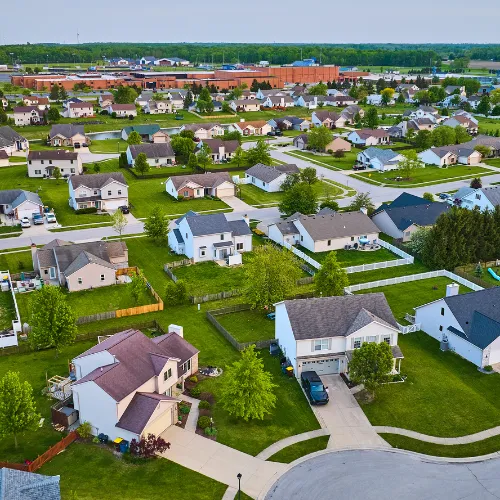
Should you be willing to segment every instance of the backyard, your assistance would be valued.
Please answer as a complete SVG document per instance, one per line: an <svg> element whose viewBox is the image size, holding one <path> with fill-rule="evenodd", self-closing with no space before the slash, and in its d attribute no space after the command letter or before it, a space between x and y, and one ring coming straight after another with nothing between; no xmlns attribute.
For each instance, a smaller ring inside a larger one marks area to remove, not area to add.
<svg viewBox="0 0 500 500"><path fill-rule="evenodd" d="M0 331L12 328L12 322L16 317L13 299L10 291L5 292L0 292Z"/></svg>
<svg viewBox="0 0 500 500"><path fill-rule="evenodd" d="M338 262L344 267L358 266L364 264L369 264L377 262L381 262L398 259L399 257L383 247L378 250L374 251L344 250L342 249L335 250ZM321 264L330 252L312 252L301 246L298 246L297 248Z"/></svg>
<svg viewBox="0 0 500 500"><path fill-rule="evenodd" d="M291 156L297 156L318 164L318 165L335 170L351 170L356 160L358 154L361 150L354 149L351 151L345 153L344 157L340 158L336 158L331 155L317 155L313 153L305 151L295 150L285 153Z"/></svg>
<svg viewBox="0 0 500 500"><path fill-rule="evenodd" d="M265 312L254 310L245 310L216 316L217 321L239 342L243 343L255 341L275 339L275 321L268 319Z"/></svg>
<svg viewBox="0 0 500 500"><path fill-rule="evenodd" d="M5 253L0 253L0 271L9 270L11 274L20 272L33 270L32 256L30 249L16 251L12 251Z"/></svg>

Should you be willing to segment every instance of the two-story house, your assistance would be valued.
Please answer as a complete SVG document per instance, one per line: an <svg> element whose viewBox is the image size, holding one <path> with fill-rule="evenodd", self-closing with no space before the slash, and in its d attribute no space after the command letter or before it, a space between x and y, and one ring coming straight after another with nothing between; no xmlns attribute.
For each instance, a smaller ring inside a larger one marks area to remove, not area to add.
<svg viewBox="0 0 500 500"><path fill-rule="evenodd" d="M50 109L50 103L48 98L46 97L30 96L24 96L22 100L25 106L34 106L38 107L38 109L42 110L46 110Z"/></svg>
<svg viewBox="0 0 500 500"><path fill-rule="evenodd" d="M99 106L103 109L105 109L114 103L114 96L111 94L100 94L98 102L99 102Z"/></svg>
<svg viewBox="0 0 500 500"><path fill-rule="evenodd" d="M14 122L16 126L23 126L44 124L46 122L46 118L47 110L41 110L36 106L21 106L19 107L14 107L13 112L14 118Z"/></svg>
<svg viewBox="0 0 500 500"><path fill-rule="evenodd" d="M295 375L299 378L302 371L314 371L319 375L327 375L341 373L348 373L353 351L361 347L366 342L385 343L390 344L394 359L393 372L398 373L403 356L397 344L399 331L397 323L383 293L368 293L370 294L351 295L292 300L286 300L275 304L275 337L282 351L293 367Z"/></svg>
<svg viewBox="0 0 500 500"><path fill-rule="evenodd" d="M59 168L60 172L63 177L68 177L72 175L78 175L82 173L82 161L78 153L60 149L55 150L39 151L30 151L27 155L28 177L53 177L55 167Z"/></svg>
<svg viewBox="0 0 500 500"><path fill-rule="evenodd" d="M115 334L73 359L76 381L72 385L74 407L79 413L80 423L89 422L95 435L102 433L108 436L111 441L120 438L130 441L134 439L138 440L151 434L158 436L171 426L176 424L178 419L177 398L177 386L183 387L184 380L198 370L198 350L183 338L183 328L176 325L170 325L168 334L151 339L138 330L128 330Z"/></svg>
<svg viewBox="0 0 500 500"><path fill-rule="evenodd" d="M267 192L277 192L281 190L281 186L288 176L291 175L298 174L301 170L294 164L286 164L273 166L269 166L259 163L245 171L245 179L248 184L251 184Z"/></svg>
<svg viewBox="0 0 500 500"><path fill-rule="evenodd" d="M231 109L236 112L259 111L260 110L261 103L254 99L237 99L239 100L234 100L229 103Z"/></svg>
<svg viewBox="0 0 500 500"><path fill-rule="evenodd" d="M194 133L194 137L201 140L206 139L211 139L220 136L224 135L224 128L220 124L208 123L201 123L197 124L189 124L181 126L180 132L186 130L190 130Z"/></svg>
<svg viewBox="0 0 500 500"><path fill-rule="evenodd" d="M150 99L145 105L143 109L145 113L152 114L164 114L173 112L173 103L169 100L156 100Z"/></svg>
<svg viewBox="0 0 500 500"><path fill-rule="evenodd" d="M219 260L224 260L230 257L252 250L252 233L249 226L249 221L247 217L233 221L228 221L225 214L219 213L215 214L199 215L193 212L188 213L176 220L168 234L168 242L171 249L176 253L185 255L196 263ZM237 259L232 259L235 264Z"/></svg>
<svg viewBox="0 0 500 500"><path fill-rule="evenodd" d="M76 175L71 177L68 183L69 187L69 205L76 210L91 207L95 207L99 210L115 210L122 206L128 206L128 185L122 173L116 172L110 172L108 173L85 175Z"/></svg>
<svg viewBox="0 0 500 500"><path fill-rule="evenodd" d="M92 103L88 102L81 102L79 103L69 103L66 113L65 113L68 118L75 118L90 117L94 116L94 111Z"/></svg>
<svg viewBox="0 0 500 500"><path fill-rule="evenodd" d="M225 141L221 139L204 139L199 142L197 146L199 151L203 145L208 146L211 152L212 159L214 162L218 162L222 160L230 160L236 150L240 145L238 140L229 140Z"/></svg>

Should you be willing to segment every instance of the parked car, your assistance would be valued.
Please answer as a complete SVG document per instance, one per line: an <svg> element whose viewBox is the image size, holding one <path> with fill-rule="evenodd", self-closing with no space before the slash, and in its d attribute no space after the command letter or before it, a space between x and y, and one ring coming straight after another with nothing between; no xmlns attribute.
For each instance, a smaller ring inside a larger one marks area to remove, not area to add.
<svg viewBox="0 0 500 500"><path fill-rule="evenodd" d="M55 214L51 213L47 213L46 215L46 219L48 223L55 223L57 222Z"/></svg>
<svg viewBox="0 0 500 500"><path fill-rule="evenodd" d="M267 136L275 136L276 134L276 132L274 131L269 131L267 134Z"/></svg>
<svg viewBox="0 0 500 500"><path fill-rule="evenodd" d="M74 149L78 149L82 146L78 143L75 143L74 145Z"/></svg>
<svg viewBox="0 0 500 500"><path fill-rule="evenodd" d="M275 135L278 136L283 136L283 132L279 129L276 129L275 131Z"/></svg>
<svg viewBox="0 0 500 500"><path fill-rule="evenodd" d="M23 228L27 228L31 227L31 223L28 217L23 217L21 220L21 227Z"/></svg>
<svg viewBox="0 0 500 500"><path fill-rule="evenodd" d="M301 373L301 382L309 400L312 405L316 405L327 404L329 401L329 396L327 391L320 378L315 371L306 371Z"/></svg>
<svg viewBox="0 0 500 500"><path fill-rule="evenodd" d="M34 225L44 224L43 216L38 212L34 212L32 215L32 217Z"/></svg>
<svg viewBox="0 0 500 500"><path fill-rule="evenodd" d="M130 210L128 206L125 205L123 206L118 207L118 208L123 214L127 214L130 213Z"/></svg>
<svg viewBox="0 0 500 500"><path fill-rule="evenodd" d="M451 197L450 196L450 195L446 193L440 193L439 196L440 199L445 200Z"/></svg>
<svg viewBox="0 0 500 500"><path fill-rule="evenodd" d="M366 165L359 164L355 164L353 167L353 170L366 170Z"/></svg>

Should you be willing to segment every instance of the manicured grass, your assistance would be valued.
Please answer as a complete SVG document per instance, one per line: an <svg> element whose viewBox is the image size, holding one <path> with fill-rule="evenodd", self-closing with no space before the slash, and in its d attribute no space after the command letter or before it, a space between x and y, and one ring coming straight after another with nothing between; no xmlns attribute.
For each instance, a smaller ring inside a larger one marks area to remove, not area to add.
<svg viewBox="0 0 500 500"><path fill-rule="evenodd" d="M255 310L247 310L216 316L217 321L229 331L234 338L242 343L263 340L267 340L275 338L275 321L270 320L263 312Z"/></svg>
<svg viewBox="0 0 500 500"><path fill-rule="evenodd" d="M479 117L480 116L476 117L479 123L479 134L483 134L487 132L495 132L500 129L500 120L491 118Z"/></svg>
<svg viewBox="0 0 500 500"><path fill-rule="evenodd" d="M12 328L12 320L14 320L16 316L15 312L14 303L11 292L0 292L0 331Z"/></svg>
<svg viewBox="0 0 500 500"><path fill-rule="evenodd" d="M20 156L10 156L9 158L9 162L12 163L26 163L26 157Z"/></svg>
<svg viewBox="0 0 500 500"><path fill-rule="evenodd" d="M17 233L23 232L22 231L22 229L20 225L16 225L12 226L11 226L4 225L0 226L0 234Z"/></svg>
<svg viewBox="0 0 500 500"><path fill-rule="evenodd" d="M282 374L278 358L271 357L268 350L261 350L260 355L264 361L265 369L272 374L274 383L278 384L275 393L277 400L276 406L272 413L261 420L251 420L247 422L230 416L217 401L218 392L224 375L217 378L204 380L200 385L203 391L210 391L215 395L216 403L213 409L213 418L218 431L218 442L228 445L255 456L261 451L273 443L283 438L319 428L319 425L296 379L288 377Z"/></svg>
<svg viewBox="0 0 500 500"><path fill-rule="evenodd" d="M475 278L480 279L492 285L496 286L500 286L500 281L496 280L488 271L488 266L487 268L483 262L482 264L483 272L481 276L476 276L475 272L477 264L472 264L465 266L460 266L460 271L470 274L471 278ZM490 266L493 271L500 277L500 266Z"/></svg>
<svg viewBox="0 0 500 500"><path fill-rule="evenodd" d="M33 141L29 143L30 150L35 151L53 151L59 149L71 151L73 151L73 147L65 147L63 146L59 147L55 147L50 145L45 142L47 141L43 141L37 142Z"/></svg>
<svg viewBox="0 0 500 500"><path fill-rule="evenodd" d="M328 442L330 436L320 436L288 446L270 457L267 461L286 463L290 463L306 455L326 449Z"/></svg>
<svg viewBox="0 0 500 500"><path fill-rule="evenodd" d="M94 153L116 153L118 154L126 151L128 147L128 143L121 139L107 139L105 140L93 140L89 146L89 150Z"/></svg>
<svg viewBox="0 0 500 500"><path fill-rule="evenodd" d="M378 250L374 251L342 250L335 250L338 262L344 267L348 267L372 263L398 259L399 257L383 247ZM318 252L314 253L299 245L298 249L310 256L321 264L330 252Z"/></svg>
<svg viewBox="0 0 500 500"><path fill-rule="evenodd" d="M441 298L445 297L446 293L446 285L452 283L452 280L444 277L437 277L417 281L379 287L360 291L355 293L374 293L383 292L395 317L399 322L403 322L406 313L414 315L414 308ZM467 293L472 291L464 286L460 285L459 293Z"/></svg>
<svg viewBox="0 0 500 500"><path fill-rule="evenodd" d="M28 271L33 270L32 258L30 249L25 251L9 253L0 253L0 270L9 270L11 274L16 273L23 271Z"/></svg>
<svg viewBox="0 0 500 500"><path fill-rule="evenodd" d="M92 444L74 443L63 453L55 457L38 472L47 475L60 475L61 498L98 499L109 500L119 498L125 500L150 499L163 500L167 491L172 498L185 499L216 500L222 498L227 486L196 472L163 458L154 459L138 464L133 464L116 457L109 449Z"/></svg>
<svg viewBox="0 0 500 500"><path fill-rule="evenodd" d="M478 442L460 445L442 445L420 441L404 436L393 434L380 433L380 436L395 448L408 450L432 456L450 457L457 458L480 456L500 451L500 436L495 436Z"/></svg>
<svg viewBox="0 0 500 500"><path fill-rule="evenodd" d="M374 171L358 173L357 175L364 180L370 180L389 185L400 186L404 186L435 181L441 181L452 180L461 177L469 177L482 176L495 173L491 170L482 167L478 167L463 165L458 165L446 168L442 168L435 166L428 166L418 169L412 174L412 178L409 180L396 181L395 178L401 174L397 171L381 172Z"/></svg>
<svg viewBox="0 0 500 500"><path fill-rule="evenodd" d="M353 149L352 151L346 152L344 158L336 158L331 155L326 156L324 155L318 155L306 151L294 150L287 154L291 156L297 155L305 159L313 162L317 162L326 168L331 168L335 170L341 169L344 170L351 170L356 160L358 154L360 150Z"/></svg>
<svg viewBox="0 0 500 500"><path fill-rule="evenodd" d="M366 283L391 278L421 273L429 271L429 269L419 261L415 261L414 264L405 265L374 270L348 274L349 284Z"/></svg>
<svg viewBox="0 0 500 500"><path fill-rule="evenodd" d="M399 336L398 343L405 357L401 366L402 373L408 375L405 383L385 385L377 389L375 400L371 403L363 404L362 407L372 424L404 428L434 436L445 437L456 437L474 433L500 425L500 375L495 373L487 375L480 373L474 365L450 351L442 352L439 348L439 342L422 332Z"/></svg>
<svg viewBox="0 0 500 500"><path fill-rule="evenodd" d="M57 181L53 179L29 178L27 174L26 166L21 165L2 168L0 178L0 190L13 189L23 189L34 192L38 192L41 199L44 204L54 209L58 222L62 225L75 225L89 223L111 221L110 215L83 214L77 215L73 209L68 205L69 192L67 182L63 180Z"/></svg>

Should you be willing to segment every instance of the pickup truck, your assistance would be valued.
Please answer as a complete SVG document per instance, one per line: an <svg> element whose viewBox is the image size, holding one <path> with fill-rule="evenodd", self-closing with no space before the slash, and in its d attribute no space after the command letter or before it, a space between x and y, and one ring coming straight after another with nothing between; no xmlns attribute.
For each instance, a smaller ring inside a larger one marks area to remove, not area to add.
<svg viewBox="0 0 500 500"><path fill-rule="evenodd" d="M321 405L329 403L329 396L327 391L320 378L315 371L306 371L301 373L301 382L309 400L312 405Z"/></svg>

